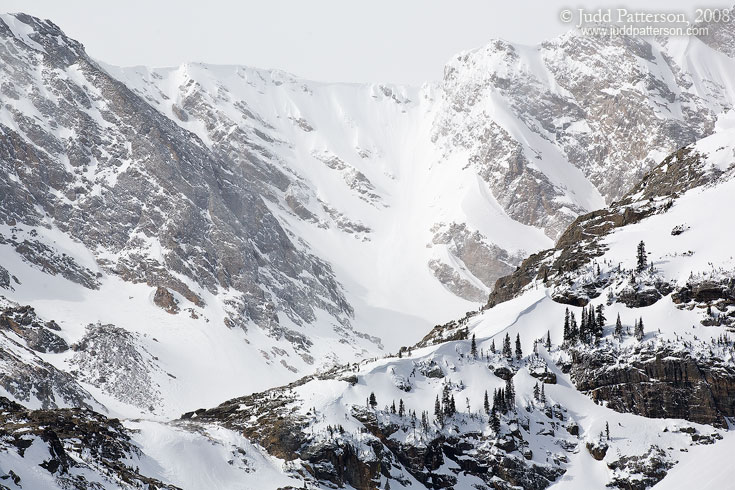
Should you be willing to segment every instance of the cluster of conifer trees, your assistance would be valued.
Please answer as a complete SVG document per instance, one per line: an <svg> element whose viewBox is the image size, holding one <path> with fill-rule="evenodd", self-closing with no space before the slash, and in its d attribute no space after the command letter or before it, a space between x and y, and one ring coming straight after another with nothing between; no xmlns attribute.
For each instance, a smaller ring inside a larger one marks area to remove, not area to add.
<svg viewBox="0 0 735 490"><path fill-rule="evenodd" d="M606 320L604 313L604 306L601 304L596 307L589 305L589 307L583 307L579 324L577 322L574 312L570 312L568 307L565 312L563 335L563 339L566 344L581 342L587 344L595 344L603 337L603 330Z"/></svg>
<svg viewBox="0 0 735 490"><path fill-rule="evenodd" d="M590 345L595 345L603 337L603 330L606 320L604 313L604 306L601 304L596 307L591 306L582 308L581 321L579 325L573 312L566 308L564 321L563 338L565 345L573 344L577 342L581 342ZM624 328L619 314L618 314L613 334L616 339L621 340L626 333L630 334L629 330ZM637 340L641 341L644 337L644 329L642 317L634 322L634 335Z"/></svg>

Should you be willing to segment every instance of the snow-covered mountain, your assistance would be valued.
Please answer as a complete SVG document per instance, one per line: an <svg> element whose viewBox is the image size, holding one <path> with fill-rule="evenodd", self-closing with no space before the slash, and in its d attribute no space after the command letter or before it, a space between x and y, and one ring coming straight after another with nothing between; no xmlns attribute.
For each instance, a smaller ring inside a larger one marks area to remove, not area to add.
<svg viewBox="0 0 735 490"><path fill-rule="evenodd" d="M278 388L228 401L214 408L186 413L172 425L146 425L138 438L144 445L166 433L166 443L155 445L165 467L182 434L219 432L220 451L232 446L235 433L257 445L237 460L242 472L253 470L252 488L266 474L286 488L485 488L684 488L696 480L710 488L728 488L731 476L726 463L735 440L728 428L735 413L735 342L731 335L735 316L735 262L723 223L712 217L713 210L730 209L735 198L735 125L723 118L715 134L668 156L614 205L582 216L565 231L556 247L531 256L512 275L502 279L486 308L434 329L423 341L394 355L351 364ZM203 489L215 483L217 475L200 469L177 483Z"/></svg>
<svg viewBox="0 0 735 490"><path fill-rule="evenodd" d="M50 22L17 13L0 16L0 396L6 431L0 434L0 486L108 487L257 488L284 487L425 488L595 487L646 488L684 465L705 465L712 455L702 444L732 445L726 422L734 416L735 370L732 354L733 267L726 226L711 214L732 204L734 61L727 29L702 39L592 38L571 33L531 48L499 40L450 60L441 83L410 87L312 82L278 71L191 63L175 68L115 68L88 58L83 47ZM590 335L596 342L562 341L565 309L581 320L581 307L604 305L606 319ZM485 412L484 394L506 385L513 382L516 396L496 397L497 416ZM526 354L508 359L501 351L506 333ZM636 271L635 250L641 240L648 251L646 267ZM641 341L634 334L639 317L645 326Z"/></svg>
<svg viewBox="0 0 735 490"><path fill-rule="evenodd" d="M470 301L483 301L496 279L512 270L526 254L548 246L577 215L596 209L619 197L650 168L673 150L711 133L717 117L732 107L735 69L732 59L696 38L653 40L625 38L600 39L571 34L531 48L500 41L457 56L447 65L442 83L417 89L384 85L319 84L279 72L238 67L192 64L166 69L108 67L108 71L185 129L195 132L214 151L234 158L261 177L261 194L273 203L274 212L325 260L333 264L357 315L357 325L372 317L365 315L364 295L352 293L361 287L370 290L369 306L440 320L450 308L435 309L432 305L447 302L455 312L462 304L443 295L443 288ZM422 288L422 295L405 286L409 276ZM367 267L356 266L354 256L363 257ZM431 274L445 287L440 288L427 275Z"/></svg>

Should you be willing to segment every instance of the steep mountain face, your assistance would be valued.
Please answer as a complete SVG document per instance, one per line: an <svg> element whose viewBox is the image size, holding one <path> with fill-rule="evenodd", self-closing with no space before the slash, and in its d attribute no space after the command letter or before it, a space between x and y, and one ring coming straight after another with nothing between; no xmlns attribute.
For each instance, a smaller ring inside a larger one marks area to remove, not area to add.
<svg viewBox="0 0 735 490"><path fill-rule="evenodd" d="M710 133L718 115L732 106L732 60L695 39L648 40L624 37L600 38L569 34L535 47L524 47L501 41L458 56L447 65L442 86L445 95L433 135L447 153L459 150L489 186L509 216L523 223L543 228L554 240L578 214L604 207L604 203L616 200L649 169L669 153Z"/></svg>
<svg viewBox="0 0 735 490"><path fill-rule="evenodd" d="M545 488L549 486L643 488L666 483L685 459L698 465L708 458L700 445L733 445L726 426L735 413L735 365L730 328L735 321L735 271L726 225L711 214L732 207L735 73L727 32L702 39L596 39L569 34L532 48L499 41L454 58L439 85L408 87L308 82L278 71L196 64L167 69L119 68L98 64L52 23L19 14L0 16L0 397L3 421L0 487L127 488L271 488ZM470 310L463 318L436 326L417 344L430 325ZM579 328L564 327L566 309L579 320Z"/></svg>
<svg viewBox="0 0 735 490"><path fill-rule="evenodd" d="M512 275L499 279L488 303L488 311L524 297L543 287L548 300L578 308L598 303L617 309L620 315L652 316L638 342L625 344L623 332L631 334L630 325L619 327L619 332L605 342L579 346L567 340L566 354L558 359L563 370L569 373L577 388L613 409L653 417L673 417L726 427L726 419L735 415L735 367L732 355L731 327L735 321L735 276L731 251L723 242L723 226L711 213L729 207L733 190L734 133L729 119L724 119L717 133L671 155L646 175L631 191L609 208L579 217L563 234L555 248L530 256ZM476 312L459 321L438 326L422 341L421 346L466 335L465 329L479 316ZM630 265L635 254L625 255L625 246L632 250L640 242L649 250L642 263Z"/></svg>
<svg viewBox="0 0 735 490"><path fill-rule="evenodd" d="M417 89L384 85L341 85L310 82L283 73L232 66L185 65L168 69L108 67L108 71L181 126L197 134L211 149L248 167L259 177L260 193L270 200L276 213L325 260L333 264L352 304L363 301L348 294L353 283L398 294L368 300L371 304L416 315L415 305L399 294L408 275L419 278L424 290L435 286L428 273L453 294L472 301L482 301L496 279L511 272L526 254L549 246L576 216L597 209L616 199L667 154L712 132L717 117L732 106L735 63L713 43L709 46L698 39L646 40L638 38L597 38L570 34L531 48L501 41L457 56L447 66L441 84ZM379 267L355 269L353 255L338 253L344 247ZM410 273L393 276L397 261L410 266ZM427 292L426 299L443 297L441 290ZM433 319L447 314L429 307ZM401 223L399 241L395 223Z"/></svg>
<svg viewBox="0 0 735 490"><path fill-rule="evenodd" d="M713 135L674 153L645 175L639 184L608 208L581 216L564 232L556 247L528 258L512 276L500 279L488 306L457 321L436 327L422 342L395 355L351 364L277 388L184 414L178 423L199 431L215 426L242 434L272 456L288 462L283 472L297 486L365 488L545 488L555 484L562 488L649 488L657 484L677 488L667 474L683 464L692 469L714 456L724 465L733 436L724 429L735 414L735 345L733 337L735 266L723 224L711 216L712 210L729 209L735 195L735 131L729 118L722 118ZM727 485L727 476L713 475L712 486ZM715 444L718 454L698 447Z"/></svg>
<svg viewBox="0 0 735 490"><path fill-rule="evenodd" d="M296 369L315 369L315 358L330 363L329 351L345 357L380 347L377 339L353 331L350 320L354 313L330 265L314 256L298 239L284 229L258 193L251 170L209 150L196 136L182 129L104 71L86 55L80 44L68 38L53 24L20 14L3 16L0 25L0 76L3 102L0 111L0 171L3 265L19 284L8 283L9 296L28 302L101 294L117 297L104 306L112 311L105 322L130 330L146 330L148 322L134 327L118 305L129 298L114 284L118 279L157 288L204 331L211 319L218 330L260 328L270 339L251 351L265 361L276 356L286 379ZM38 294L38 284L24 271L25 265L68 280L67 292ZM316 323L332 341L312 350L313 340L303 329ZM89 310L81 315L54 315L52 319L77 322L82 315L86 324L95 324L102 320ZM40 304L42 314L59 311ZM70 344L79 339L66 337Z"/></svg>

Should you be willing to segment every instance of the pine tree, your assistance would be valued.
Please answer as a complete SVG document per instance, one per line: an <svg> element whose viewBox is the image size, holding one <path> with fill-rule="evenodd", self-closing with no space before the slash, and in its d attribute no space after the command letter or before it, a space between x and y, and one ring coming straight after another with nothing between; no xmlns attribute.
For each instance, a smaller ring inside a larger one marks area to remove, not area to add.
<svg viewBox="0 0 735 490"><path fill-rule="evenodd" d="M494 338L491 343L490 350L494 355L496 352L496 348Z"/></svg>
<svg viewBox="0 0 735 490"><path fill-rule="evenodd" d="M522 350L521 345L520 334L517 334L517 336L515 344L515 356L518 361L522 358Z"/></svg>
<svg viewBox="0 0 735 490"><path fill-rule="evenodd" d="M580 317L579 336L579 340L583 343L588 343L588 315L587 311L585 307L583 307L582 312Z"/></svg>
<svg viewBox="0 0 735 490"><path fill-rule="evenodd" d="M487 415L488 414L490 413L490 408L491 408L489 403L488 394L487 390L485 390L484 397L484 409Z"/></svg>
<svg viewBox="0 0 735 490"><path fill-rule="evenodd" d="M637 321L636 321L634 333L637 340L640 341L644 338L644 330L642 318L641 318Z"/></svg>
<svg viewBox="0 0 735 490"><path fill-rule="evenodd" d="M609 424L610 423L606 422L605 431L606 438L609 442L610 439L610 435Z"/></svg>
<svg viewBox="0 0 735 490"><path fill-rule="evenodd" d="M403 417L405 413L405 408L404 403L402 399L400 399L399 402L398 415L401 417Z"/></svg>
<svg viewBox="0 0 735 490"><path fill-rule="evenodd" d="M374 392L371 392L371 393L369 397L369 402L370 406L374 409L376 408L378 403L377 402Z"/></svg>
<svg viewBox="0 0 735 490"><path fill-rule="evenodd" d="M442 403L443 411L444 415L451 415L450 398L449 400L450 393L449 384L444 384L442 391Z"/></svg>
<svg viewBox="0 0 735 490"><path fill-rule="evenodd" d="M440 421L442 420L442 410L441 405L438 394L436 397L434 410L434 414L436 418Z"/></svg>
<svg viewBox="0 0 735 490"><path fill-rule="evenodd" d="M545 343L545 347L547 351L550 351L552 346L551 340L550 337L550 332L551 331L547 330L547 335Z"/></svg>
<svg viewBox="0 0 735 490"><path fill-rule="evenodd" d="M391 489L389 480L387 479L386 478L386 483L384 489L385 490L389 490Z"/></svg>
<svg viewBox="0 0 735 490"><path fill-rule="evenodd" d="M393 400L391 407L391 413L395 414L396 412L395 400L394 402Z"/></svg>
<svg viewBox="0 0 735 490"><path fill-rule="evenodd" d="M534 399L538 401L540 396L540 390L538 382L536 382L533 389L533 393Z"/></svg>
<svg viewBox="0 0 735 490"><path fill-rule="evenodd" d="M576 342L579 338L579 331L577 325L577 324L574 313L572 311L570 318L570 341L572 342Z"/></svg>
<svg viewBox="0 0 735 490"><path fill-rule="evenodd" d="M603 337L604 333L604 326L607 320L604 314L604 305L600 303L595 309L596 311L595 336L598 341Z"/></svg>
<svg viewBox="0 0 735 490"><path fill-rule="evenodd" d="M471 356L475 359L477 359L477 348L476 343L475 334L473 334L471 340L471 347L470 352Z"/></svg>
<svg viewBox="0 0 735 490"><path fill-rule="evenodd" d="M623 334L623 330L622 323L620 318L620 314L618 312L614 334L618 339L618 340L622 340Z"/></svg>
<svg viewBox="0 0 735 490"><path fill-rule="evenodd" d="M508 333L506 333L503 344L503 351L502 353L504 357L508 360L512 360L513 355L512 354L511 343L510 338Z"/></svg>
<svg viewBox="0 0 735 490"><path fill-rule="evenodd" d="M511 377L506 382L505 396L506 400L506 405L509 411L511 409L515 406L515 396L514 385Z"/></svg>
<svg viewBox="0 0 735 490"><path fill-rule="evenodd" d="M597 318L597 322L598 326L602 327L606 324L607 319L604 313L604 306L605 305L601 304L596 307Z"/></svg>
<svg viewBox="0 0 735 490"><path fill-rule="evenodd" d="M490 422L489 424L494 433L498 433L500 429L500 421L498 413L498 411L494 405L491 411Z"/></svg>
<svg viewBox="0 0 735 490"><path fill-rule="evenodd" d="M587 323L589 332L593 335L597 324L597 318L596 320L595 310L594 306L590 304L589 308L588 309L588 321Z"/></svg>
<svg viewBox="0 0 735 490"><path fill-rule="evenodd" d="M545 384L543 382L541 385L540 399L539 401L544 404L546 403L545 388L544 389Z"/></svg>
<svg viewBox="0 0 735 490"><path fill-rule="evenodd" d="M647 264L647 259L644 241L640 241L637 247L637 264L636 271L640 273L646 268Z"/></svg>
<svg viewBox="0 0 735 490"><path fill-rule="evenodd" d="M564 321L563 334L563 339L564 343L568 343L572 341L570 326L570 315L569 310L570 309L566 308Z"/></svg>

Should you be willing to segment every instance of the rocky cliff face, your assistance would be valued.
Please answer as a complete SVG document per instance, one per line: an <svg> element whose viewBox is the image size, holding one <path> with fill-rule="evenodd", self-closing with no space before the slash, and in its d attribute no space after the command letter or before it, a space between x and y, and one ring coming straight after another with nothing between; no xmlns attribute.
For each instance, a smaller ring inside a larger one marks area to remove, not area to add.
<svg viewBox="0 0 735 490"><path fill-rule="evenodd" d="M61 329L55 322L41 320L30 306L23 306L0 299L0 385L6 394L29 406L47 409L63 407L79 407L100 410L101 406L87 390L83 388L73 376L61 370L43 359L42 355L48 353L63 353L69 350L69 345L56 333Z"/></svg>
<svg viewBox="0 0 735 490"><path fill-rule="evenodd" d="M294 330L315 322L319 311L324 312L347 337L353 312L329 264L315 257L292 235L283 228L259 195L253 167L242 165L225 154L211 151L195 136L179 127L107 73L87 56L82 45L66 37L57 25L21 14L3 17L0 27L0 75L3 103L0 110L1 220L9 226L54 228L80 242L98 259L93 271L83 268L42 240L16 240L13 231L0 237L0 243L11 245L22 258L50 274L58 274L89 289L98 288L100 272L176 292L190 310L205 308L204 295L230 291L226 305L229 326L245 329L255 324L277 339L287 336L301 340L292 344L298 350L309 351L304 335Z"/></svg>
<svg viewBox="0 0 735 490"><path fill-rule="evenodd" d="M304 391L319 383L333 383L340 388L361 384L361 379L373 379L370 370L361 375L362 368L349 368L336 370L313 379L304 379L285 387L229 401L215 408L188 413L183 416L192 426L218 424L239 432L264 447L269 453L286 460L299 462L294 470L309 482L352 487L365 490L383 488L384 484L401 487L417 483L424 488L452 488L467 481L481 481L492 488L504 489L520 486L531 489L544 489L564 472L563 464L577 443L564 427L573 425L565 409L557 404L539 405L538 401L525 407L499 414L498 430L487 429L488 413L446 415L440 422L433 415L404 412L402 398L398 411L351 404L338 408L346 411L346 417L333 425L320 423L322 419L335 420L332 414L322 413L320 408L309 409L304 415ZM431 362L422 361L393 361L393 372L412 366L415 373L401 387L408 401L411 392L444 382L450 392L464 390L442 374L431 374ZM532 449L545 442L561 446L551 457L539 458ZM512 375L519 368L496 357L492 369L508 371ZM542 437L531 437L531 428ZM469 358L461 363L474 364Z"/></svg>
<svg viewBox="0 0 735 490"><path fill-rule="evenodd" d="M715 356L700 358L693 357L689 351L663 347L654 349L645 347L629 351L613 352L603 349L590 352L573 352L571 365L567 367L576 386L596 400L607 403L610 408L623 412L632 412L646 417L663 418L678 418L721 427L727 427L726 418L735 416L735 366ZM618 362L621 357L625 362Z"/></svg>
<svg viewBox="0 0 735 490"><path fill-rule="evenodd" d="M107 418L90 410L80 409L31 410L0 396L1 415L0 444L4 453L1 479L3 488L49 488L53 487L73 489L104 488L111 486L127 489L142 488L173 490L179 488L141 474L136 464L144 463L143 455L119 420ZM6 458L11 453L16 459Z"/></svg>
<svg viewBox="0 0 735 490"><path fill-rule="evenodd" d="M713 251L703 245L708 240L718 240L716 228L700 210L723 205L716 195L732 185L732 163L734 159L730 129L673 153L650 171L625 195L611 206L579 217L561 235L555 247L530 256L511 274L498 280L486 306L478 311L470 312L460 320L437 326L417 346L425 346L444 341L469 338L472 328L485 313L543 287L553 302L568 305L572 312L583 306L621 307L620 314L633 311L642 318L653 304L662 311L689 312L690 316L665 320L677 326L672 337L661 333L673 325L649 324L637 342L625 343L633 334L629 323L604 331L610 338L594 341L591 347L565 340L557 360L570 375L577 388L612 409L657 418L679 418L725 427L727 417L733 416L733 383L735 379L728 328L733 322L733 274L728 254ZM664 223L655 232L638 234L666 253L655 258L645 256L643 266L630 263L636 243L626 237L638 226L641 231L658 222ZM620 257L620 244L628 245L631 258ZM687 209L686 205L697 200L713 203ZM706 269L702 270L699 260L708 260ZM698 254L703 256L694 263L691 258Z"/></svg>
<svg viewBox="0 0 735 490"><path fill-rule="evenodd" d="M434 127L433 137L447 153L462 151L509 215L523 223L541 227L555 240L575 217L615 201L666 155L711 133L718 115L733 105L726 95L726 85L695 83L703 66L696 63L683 68L679 52L689 41L673 40L663 44L638 38L578 36L571 33L536 47L523 47L502 41L459 55L447 65L442 86L445 96Z"/></svg>
<svg viewBox="0 0 735 490"><path fill-rule="evenodd" d="M233 66L184 65L170 69L107 68L171 120L198 135L207 146L252 175L254 185L310 243L319 243L324 229L361 240L360 253L371 257L373 243L384 252L375 261L391 261L390 255L414 256L418 270L430 274L452 293L473 303L491 291L494 281L512 271L527 254L545 248L548 239L556 240L575 218L617 200L666 155L713 132L716 119L732 107L730 85L735 63L719 51L721 43L706 44L698 39L597 38L571 33L530 48L501 41L458 55L447 64L441 84L420 89L382 85L352 87L311 82L284 73ZM422 237L404 251L385 230L385 223L398 219L416 223L411 234ZM332 249L316 245L316 253L340 269L349 269ZM500 212L491 219L467 210L471 205ZM429 217L418 212L426 206L433 210Z"/></svg>

